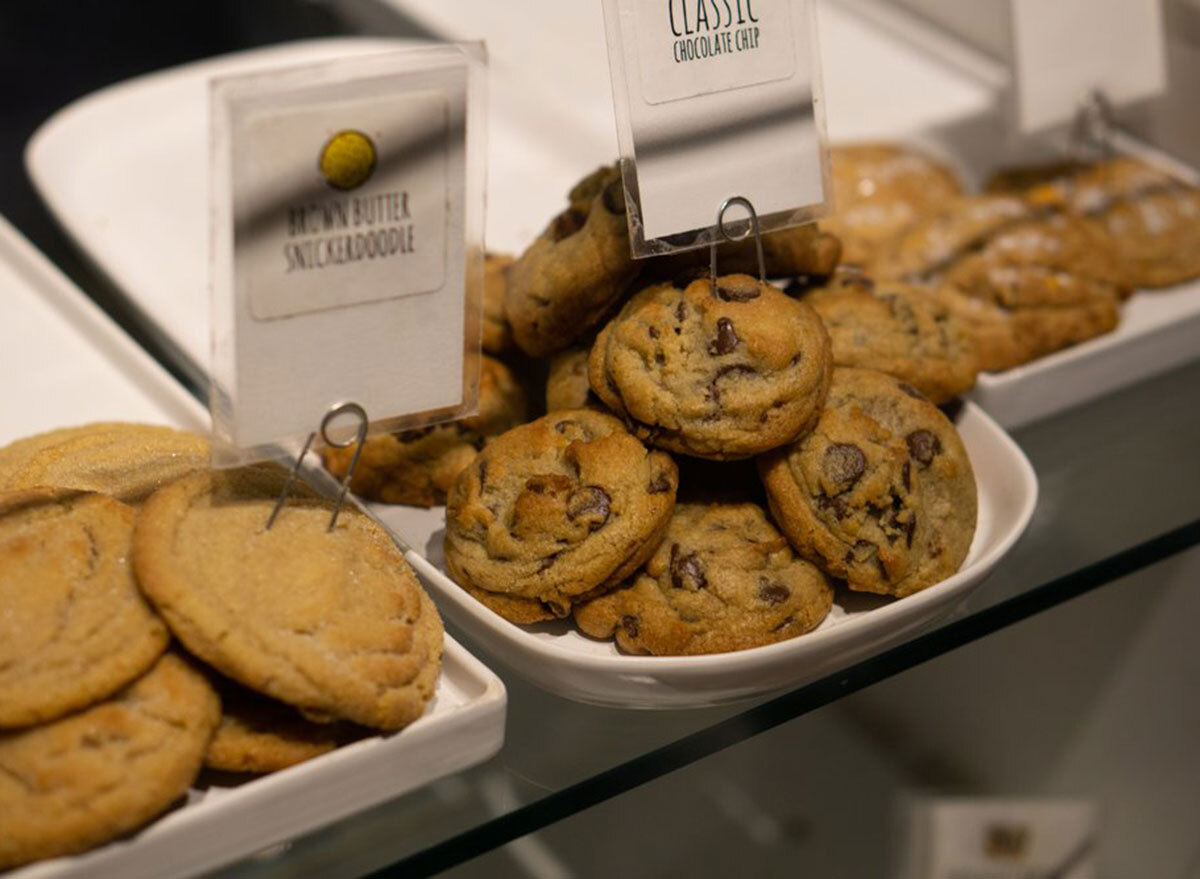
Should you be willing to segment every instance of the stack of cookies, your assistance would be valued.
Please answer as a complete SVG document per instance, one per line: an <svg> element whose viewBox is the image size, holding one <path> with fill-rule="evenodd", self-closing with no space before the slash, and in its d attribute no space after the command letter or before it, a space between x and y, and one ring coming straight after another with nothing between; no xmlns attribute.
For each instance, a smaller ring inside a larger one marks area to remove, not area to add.
<svg viewBox="0 0 1200 879"><path fill-rule="evenodd" d="M445 548L447 570L465 590L505 619L526 625L571 617L582 632L640 654L697 654L743 649L794 637L816 628L829 612L837 586L902 597L953 575L967 554L976 522L975 484L968 457L951 420L936 407L972 387L977 369L966 329L946 305L903 282L875 283L860 271L838 271L840 243L813 224L763 237L768 274L803 278L786 291L742 272L756 268L753 243L722 247L722 275L709 278L706 251L636 262L629 257L620 175L610 167L587 177L569 195L567 207L507 270L504 312L517 347L547 366L546 415L491 438L448 490ZM908 219L931 214L927 205Z"/></svg>
<svg viewBox="0 0 1200 879"><path fill-rule="evenodd" d="M265 526L287 474L273 466L210 472L205 439L165 428L101 423L33 437L0 449L0 815L0 869L91 848L142 827L185 794L203 767L244 772L273 772L365 735L367 728L396 731L420 717L433 693L440 664L442 626L432 603L390 538L365 515L345 509L334 532L326 532L332 505L307 490L296 490L269 530Z"/></svg>

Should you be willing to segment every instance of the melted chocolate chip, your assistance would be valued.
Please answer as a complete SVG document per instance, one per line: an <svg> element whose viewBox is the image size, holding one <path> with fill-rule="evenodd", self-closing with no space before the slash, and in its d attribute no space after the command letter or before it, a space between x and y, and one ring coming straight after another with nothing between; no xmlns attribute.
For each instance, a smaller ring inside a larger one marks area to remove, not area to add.
<svg viewBox="0 0 1200 879"><path fill-rule="evenodd" d="M936 455L942 453L942 446L940 440L932 433L926 430L917 430L907 436L906 441L910 456L923 466L929 466Z"/></svg>
<svg viewBox="0 0 1200 879"><path fill-rule="evenodd" d="M619 625L630 638L637 638L639 633L639 620L636 616L628 615L623 615L619 621Z"/></svg>
<svg viewBox="0 0 1200 879"><path fill-rule="evenodd" d="M866 468L866 457L858 446L848 443L837 443L829 446L826 450L822 464L824 472L834 484L845 490L852 486L860 479Z"/></svg>
<svg viewBox="0 0 1200 879"><path fill-rule="evenodd" d="M684 321L686 319L688 312L686 301L680 300L677 305L675 311L676 320L680 322Z"/></svg>
<svg viewBox="0 0 1200 879"><path fill-rule="evenodd" d="M731 286L718 284L717 289L717 293L719 298L725 301L732 302L746 302L757 298L762 294L758 284L753 284L749 286Z"/></svg>
<svg viewBox="0 0 1200 879"><path fill-rule="evenodd" d="M649 326L648 331L649 337L655 339L659 338L660 333L656 326Z"/></svg>
<svg viewBox="0 0 1200 879"><path fill-rule="evenodd" d="M908 520L904 525L906 536L906 546L911 549L913 542L913 537L916 525L916 521L914 516L910 516Z"/></svg>
<svg viewBox="0 0 1200 879"><path fill-rule="evenodd" d="M911 469L909 461L905 461L902 470L902 480L906 490L911 490Z"/></svg>
<svg viewBox="0 0 1200 879"><path fill-rule="evenodd" d="M611 213L619 215L624 215L626 211L625 196L621 180L613 180L602 192L602 198L605 208Z"/></svg>
<svg viewBox="0 0 1200 879"><path fill-rule="evenodd" d="M665 354L661 351L655 351L655 360L656 364L661 365L665 364L666 360Z"/></svg>
<svg viewBox="0 0 1200 879"><path fill-rule="evenodd" d="M786 601L791 595L790 589L781 583L769 581L761 577L758 593L760 599L772 605L777 605Z"/></svg>
<svg viewBox="0 0 1200 879"><path fill-rule="evenodd" d="M651 481L648 487L648 493L651 494L665 493L671 491L671 482L666 475L660 475Z"/></svg>
<svg viewBox="0 0 1200 879"><path fill-rule="evenodd" d="M672 584L677 588L695 591L707 587L704 565L695 553L681 553L679 544L672 544L669 566Z"/></svg>
<svg viewBox="0 0 1200 879"><path fill-rule="evenodd" d="M720 317L717 323L717 336L709 345L708 350L711 355L723 355L732 352L737 346L740 340L735 331L733 323L728 317Z"/></svg>
<svg viewBox="0 0 1200 879"><path fill-rule="evenodd" d="M845 517L847 512L846 502L840 497L831 497L820 496L818 499L818 504L823 511L832 511L836 517L840 519Z"/></svg>
<svg viewBox="0 0 1200 879"><path fill-rule="evenodd" d="M478 467L478 477L481 490L485 487L488 469L488 464L486 460L481 460Z"/></svg>
<svg viewBox="0 0 1200 879"><path fill-rule="evenodd" d="M611 510L611 498L605 490L597 486L584 486L571 493L568 498L566 507L568 519L572 521L584 521L592 532L607 523Z"/></svg>

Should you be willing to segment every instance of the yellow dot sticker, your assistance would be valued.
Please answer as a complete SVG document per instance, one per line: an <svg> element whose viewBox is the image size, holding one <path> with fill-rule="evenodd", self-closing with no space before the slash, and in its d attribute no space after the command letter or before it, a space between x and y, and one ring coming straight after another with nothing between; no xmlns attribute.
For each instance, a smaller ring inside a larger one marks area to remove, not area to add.
<svg viewBox="0 0 1200 879"><path fill-rule="evenodd" d="M375 168L377 156L374 144L368 136L356 130L346 130L337 133L328 141L322 150L320 158L320 171L330 185L341 190L351 190L360 186L369 179Z"/></svg>

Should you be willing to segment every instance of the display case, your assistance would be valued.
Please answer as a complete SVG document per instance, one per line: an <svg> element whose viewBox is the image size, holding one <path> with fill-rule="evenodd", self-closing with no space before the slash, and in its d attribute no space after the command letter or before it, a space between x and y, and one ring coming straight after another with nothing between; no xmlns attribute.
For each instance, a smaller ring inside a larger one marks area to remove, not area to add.
<svg viewBox="0 0 1200 879"><path fill-rule="evenodd" d="M222 868L230 875L605 875L924 875L912 847L936 844L930 805L1028 806L985 821L999 865L1020 865L1034 834L1064 841L1049 875L1200 877L1200 857L1189 818L1200 805L1194 740L1200 657L1188 634L1196 612L1200 525L1200 284L1192 282L1127 298L1117 330L1007 372L982 374L959 421L981 485L981 531L960 575L886 607L840 608L861 634L834 649L781 651L766 665L655 673L653 659L579 647L554 629L520 630L474 611L446 575L439 542L443 512L378 505L373 510L409 545L454 638L497 673L508 696L504 745L488 760L275 845ZM202 399L207 375L206 84L213 75L380 51L429 40L486 40L490 67L488 248L520 253L581 174L617 155L600 3L529 2L516 8L471 0L353 0L316 4L278 1L251 9L238 4L186 4L150 49L142 32L103 21L15 11L0 36L11 71L29 79L35 54L53 71L24 88L2 151L12 186L0 188L2 212L175 376L171 391L138 392L174 422L197 411L176 401L180 387ZM1003 43L987 19L944 20L952 4L828 0L817 5L831 141L885 140L911 143L951 164L973 188L999 167L1061 156L1061 139L1013 135L1004 105L1009 84ZM1197 83L1186 25L1166 41L1171 88L1163 98L1118 110L1116 143L1193 183L1200 142L1181 108ZM1031 817L1037 805L1084 808L1079 832ZM0 395L0 439L21 435L14 412L29 407L29 395ZM1183 22L1194 10L1167 3L1167 23ZM65 343L54 356L69 364L85 355Z"/></svg>

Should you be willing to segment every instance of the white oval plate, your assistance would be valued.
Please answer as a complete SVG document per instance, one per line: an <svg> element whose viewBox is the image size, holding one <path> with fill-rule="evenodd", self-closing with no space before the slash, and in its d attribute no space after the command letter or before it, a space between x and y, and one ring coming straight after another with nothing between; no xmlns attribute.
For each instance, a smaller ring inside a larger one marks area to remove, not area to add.
<svg viewBox="0 0 1200 879"><path fill-rule="evenodd" d="M814 632L780 643L732 653L682 657L655 657L622 655L612 643L587 638L566 621L523 628L510 623L472 598L446 575L442 561L444 508L422 509L381 504L368 505L373 513L425 558L414 558L445 615L480 645L536 684L569 699L610 706L640 708L676 708L710 706L803 685L903 642L952 611L987 576L1024 531L1037 503L1038 483L1033 469L1023 452L986 413L967 402L956 421L972 462L980 492L976 534L964 565L955 576L914 595L894 600L839 591L832 612Z"/></svg>

